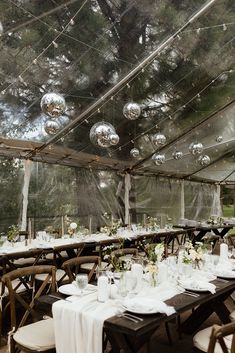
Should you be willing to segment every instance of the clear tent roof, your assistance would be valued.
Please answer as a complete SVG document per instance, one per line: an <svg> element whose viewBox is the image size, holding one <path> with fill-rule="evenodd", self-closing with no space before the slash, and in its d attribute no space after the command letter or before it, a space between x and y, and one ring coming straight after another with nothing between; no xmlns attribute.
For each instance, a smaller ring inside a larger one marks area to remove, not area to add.
<svg viewBox="0 0 235 353"><path fill-rule="evenodd" d="M133 173L146 173L201 180L234 183L235 117L234 111L235 65L234 45L235 31L235 3L231 0L212 0L208 2L201 0L149 0L141 1L107 0L34 1L24 0L2 0L0 4L0 18L3 29L0 39L1 50L0 69L0 155L31 159L44 162L103 169L109 168L121 171L129 170ZM63 115L54 120L60 125L56 135L47 134L44 128L50 118L41 111L40 104L42 96L50 91L64 95L67 108ZM91 143L89 136L91 126L100 121L111 123L120 137L119 144L109 148L98 147ZM202 143L204 147L202 155L209 155L210 165L203 166L189 150L191 143ZM123 114L124 104L135 101L141 108L141 116L135 120L128 120ZM159 132L166 136L165 146L156 146L153 142L153 136ZM156 166L152 158L155 153L165 156L165 163ZM140 150L140 156L134 159L130 154L132 147ZM173 159L175 150L183 153L182 159Z"/></svg>

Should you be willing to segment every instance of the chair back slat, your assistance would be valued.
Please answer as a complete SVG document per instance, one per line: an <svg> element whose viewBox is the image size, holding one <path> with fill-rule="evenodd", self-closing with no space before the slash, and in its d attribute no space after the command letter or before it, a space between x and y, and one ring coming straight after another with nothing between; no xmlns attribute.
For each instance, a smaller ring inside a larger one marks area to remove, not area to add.
<svg viewBox="0 0 235 353"><path fill-rule="evenodd" d="M78 273L83 272L88 272L88 282L90 282L96 270L100 265L101 264L101 260L99 256L82 256L68 260L63 263L62 267L68 275L70 282L74 281L75 278ZM86 271L84 269L80 269L82 264L93 264L93 265L90 269Z"/></svg>
<svg viewBox="0 0 235 353"><path fill-rule="evenodd" d="M231 322L222 326L217 325L213 325L212 329L208 348L207 353L214 353L216 344L218 342L223 352L224 353L235 353L235 322ZM231 347L226 346L224 338L232 334L232 338Z"/></svg>

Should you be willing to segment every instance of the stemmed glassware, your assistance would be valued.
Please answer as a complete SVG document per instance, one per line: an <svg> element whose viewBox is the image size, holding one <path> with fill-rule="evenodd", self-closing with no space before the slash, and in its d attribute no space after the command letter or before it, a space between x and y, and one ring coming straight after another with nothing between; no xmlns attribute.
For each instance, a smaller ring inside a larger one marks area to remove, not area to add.
<svg viewBox="0 0 235 353"><path fill-rule="evenodd" d="M81 292L81 296L83 296L83 290L87 287L88 283L88 275L86 274L77 274L76 279L76 283Z"/></svg>

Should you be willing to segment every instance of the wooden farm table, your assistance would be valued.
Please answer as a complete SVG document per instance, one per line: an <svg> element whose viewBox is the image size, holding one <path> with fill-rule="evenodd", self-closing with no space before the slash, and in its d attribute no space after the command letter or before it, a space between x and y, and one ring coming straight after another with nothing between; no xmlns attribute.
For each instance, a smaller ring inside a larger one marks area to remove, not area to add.
<svg viewBox="0 0 235 353"><path fill-rule="evenodd" d="M209 224L205 226L197 226L193 227L187 226L179 226L179 227L184 229L187 232L190 239L195 242L196 241L201 241L204 235L208 232L212 232L216 235L221 237L222 239L228 232L228 231L232 229L235 225L235 224L223 225L209 225ZM174 226L174 228L178 229L178 226Z"/></svg>
<svg viewBox="0 0 235 353"><path fill-rule="evenodd" d="M104 330L111 344L113 353L119 353L123 352L128 353L137 353L143 345L148 343L155 330L164 322L169 321L176 317L181 313L194 308L195 309L186 321L182 324L181 329L184 332L191 334L198 329L203 322L214 312L218 315L222 322L226 323L230 322L229 316L229 312L224 302L235 289L235 280L230 280L225 282L218 279L212 282L216 285L216 293L212 294L208 292L201 293L199 297L195 297L187 296L182 293L166 301L166 303L175 307L176 313L170 316L162 315L164 314L141 315L145 321L142 322L134 323L121 317L115 316L108 319L104 322Z"/></svg>

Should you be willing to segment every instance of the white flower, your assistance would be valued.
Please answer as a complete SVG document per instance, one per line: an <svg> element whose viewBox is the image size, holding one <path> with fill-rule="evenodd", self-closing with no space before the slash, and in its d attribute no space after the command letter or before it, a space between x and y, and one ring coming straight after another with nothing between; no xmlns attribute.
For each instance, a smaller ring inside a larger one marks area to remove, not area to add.
<svg viewBox="0 0 235 353"><path fill-rule="evenodd" d="M77 223L73 222L69 224L71 225L69 227L74 230L77 228Z"/></svg>

